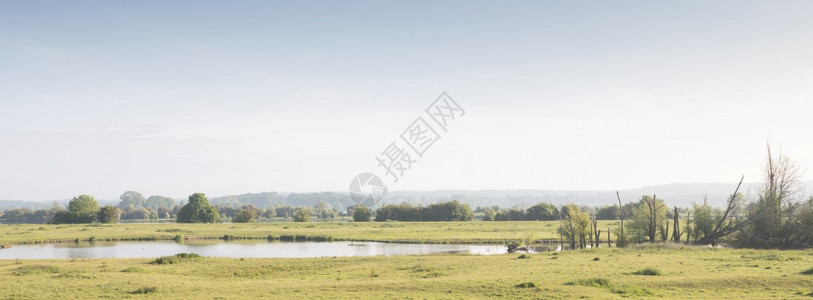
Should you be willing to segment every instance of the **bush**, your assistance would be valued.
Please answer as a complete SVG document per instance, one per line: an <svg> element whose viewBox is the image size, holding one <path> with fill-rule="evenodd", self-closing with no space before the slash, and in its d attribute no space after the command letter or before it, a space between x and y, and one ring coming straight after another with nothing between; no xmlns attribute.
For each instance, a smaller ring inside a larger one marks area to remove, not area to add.
<svg viewBox="0 0 813 300"><path fill-rule="evenodd" d="M252 205L244 206L240 210L233 216L232 222L237 223L251 223L255 222L259 211L257 208Z"/></svg>
<svg viewBox="0 0 813 300"><path fill-rule="evenodd" d="M657 269L653 268L644 268L646 269L639 270L633 273L634 275L653 276L659 276L661 275L661 271Z"/></svg>
<svg viewBox="0 0 813 300"><path fill-rule="evenodd" d="M532 288L537 286L534 283L530 282L525 282L523 283L522 283L515 285L515 287L520 288Z"/></svg>
<svg viewBox="0 0 813 300"><path fill-rule="evenodd" d="M294 222L309 222L310 220L310 214L311 212L309 208L305 207L299 207L294 213Z"/></svg>
<svg viewBox="0 0 813 300"><path fill-rule="evenodd" d="M201 257L200 255L192 253L179 253L173 256L166 256L157 258L156 260L151 263L160 265L167 264L177 264L182 262L191 260L196 259Z"/></svg>
<svg viewBox="0 0 813 300"><path fill-rule="evenodd" d="M114 224L118 222L120 217L120 211L117 207L111 206L105 206L100 209L97 216L98 223L103 223Z"/></svg>
<svg viewBox="0 0 813 300"><path fill-rule="evenodd" d="M357 206L353 214L353 220L356 222L369 222L371 217L371 212L369 208L362 206Z"/></svg>
<svg viewBox="0 0 813 300"><path fill-rule="evenodd" d="M813 275L813 268L811 268L806 270L802 272L801 273L801 274L808 275Z"/></svg>
<svg viewBox="0 0 813 300"><path fill-rule="evenodd" d="M518 259L529 259L532 257L528 254L520 254L522 255L518 256Z"/></svg>

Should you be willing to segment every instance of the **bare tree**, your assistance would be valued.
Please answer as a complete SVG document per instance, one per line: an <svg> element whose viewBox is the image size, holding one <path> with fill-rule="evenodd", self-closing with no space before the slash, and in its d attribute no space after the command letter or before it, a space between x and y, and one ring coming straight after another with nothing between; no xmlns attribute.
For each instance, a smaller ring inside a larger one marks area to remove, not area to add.
<svg viewBox="0 0 813 300"><path fill-rule="evenodd" d="M752 218L744 219L740 218L734 214L741 201L738 193L744 179L744 175L743 175L734 192L728 199L726 208L722 216L711 231L711 232L696 242L699 244L706 244L717 245L719 240L724 237L740 230L759 219L757 218Z"/></svg>
<svg viewBox="0 0 813 300"><path fill-rule="evenodd" d="M788 248L799 247L804 244L803 239L804 232L801 232L796 213L800 206L799 200L802 190L799 181L804 173L788 158L780 154L776 157L772 154L770 144L767 144L767 159L764 167L762 184L759 188L759 198L755 204L751 206L749 217L753 224L749 226L744 236L740 241L743 246L762 248Z"/></svg>
<svg viewBox="0 0 813 300"><path fill-rule="evenodd" d="M676 206L674 207L673 220L673 231L672 238L673 242L678 243L680 243L680 238L682 234L681 230L680 232L679 219L680 209Z"/></svg>
<svg viewBox="0 0 813 300"><path fill-rule="evenodd" d="M618 209L617 214L620 221L620 226L619 230L620 230L617 240L622 240L625 238L624 235L624 225L625 215L623 210L623 206L621 201L619 192L617 191L616 191L618 203Z"/></svg>

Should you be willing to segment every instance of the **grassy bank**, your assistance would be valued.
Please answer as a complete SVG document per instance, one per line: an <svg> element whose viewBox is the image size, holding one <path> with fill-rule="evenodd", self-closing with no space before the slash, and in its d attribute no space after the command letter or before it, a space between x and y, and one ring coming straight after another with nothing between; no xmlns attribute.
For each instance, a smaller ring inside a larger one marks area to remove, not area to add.
<svg viewBox="0 0 813 300"><path fill-rule="evenodd" d="M600 298L680 298L684 299L785 298L809 299L813 293L813 275L804 274L813 267L813 251L769 251L696 248L677 249L658 247L627 249L606 248L564 252L532 254L522 259L517 255L475 256L404 256L349 258L279 259L190 258L171 264L156 264L154 259L26 260L0 260L0 298L204 298L208 299L267 298L380 298L448 299L496 297L570 299L579 297Z"/></svg>
<svg viewBox="0 0 813 300"><path fill-rule="evenodd" d="M218 224L143 224L87 225L83 224L73 225L0 225L0 245L9 245L25 243L85 241L92 240L169 240L181 237L187 239L221 238L225 237L265 239L270 236L276 239L282 239L349 240L424 243L501 243L506 240L522 240L530 235L536 240L549 240L558 239L557 229L560 223L554 221L542 222L536 221L521 222L380 222L358 223L353 222L333 223L271 223L237 224L228 223ZM617 227L617 222L613 221L600 222L599 228L603 228L602 238L606 241L606 230L608 226Z"/></svg>

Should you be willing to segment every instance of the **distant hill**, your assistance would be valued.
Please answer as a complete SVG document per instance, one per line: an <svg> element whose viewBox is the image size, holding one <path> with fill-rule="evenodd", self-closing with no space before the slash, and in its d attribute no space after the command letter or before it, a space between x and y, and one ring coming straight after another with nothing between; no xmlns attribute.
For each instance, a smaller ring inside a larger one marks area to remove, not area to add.
<svg viewBox="0 0 813 300"><path fill-rule="evenodd" d="M457 200L468 204L473 208L479 206L484 207L497 205L508 208L516 206L521 207L529 206L541 202L546 202L558 205L573 203L590 206L596 206L613 205L617 203L616 191L573 191L551 190L439 190L435 191L390 191L387 203L395 204L403 202L426 205L440 201ZM711 206L722 206L736 187L736 183L700 183L694 184L676 183L672 184L657 185L618 191L623 202L631 202L639 200L643 195L654 195L665 200L668 205L673 206L687 207L694 203L702 203L705 196ZM756 195L755 183L744 183L739 191L753 199ZM813 181L803 182L803 186L813 186ZM805 198L809 197L809 193L805 193Z"/></svg>
<svg viewBox="0 0 813 300"><path fill-rule="evenodd" d="M542 202L558 205L573 203L589 206L598 206L613 205L617 203L615 191L575 191L553 190L436 190L434 191L390 191L383 204L397 204L405 202L417 205L427 205L438 202L456 200L468 204L473 208L498 205L505 208L518 207L526 207ZM711 206L722 206L736 187L736 183L676 183L643 187L619 191L623 203L640 200L641 196L656 194L658 198L664 199L669 206L689 207L693 203L702 203L705 196ZM263 192L209 198L212 204L236 208L246 204L251 204L263 208L285 205L294 206L313 206L321 201L338 210L344 210L353 204L347 192L289 193ZM13 208L24 207L32 210L50 208L54 201L39 202L0 200L0 209L4 210ZM756 196L755 183L744 183L741 192L752 199ZM98 200L100 205L117 205L118 200ZM57 200L59 204L65 206L69 200ZM803 182L803 186L813 186L813 181ZM809 197L810 193L806 193L805 198Z"/></svg>

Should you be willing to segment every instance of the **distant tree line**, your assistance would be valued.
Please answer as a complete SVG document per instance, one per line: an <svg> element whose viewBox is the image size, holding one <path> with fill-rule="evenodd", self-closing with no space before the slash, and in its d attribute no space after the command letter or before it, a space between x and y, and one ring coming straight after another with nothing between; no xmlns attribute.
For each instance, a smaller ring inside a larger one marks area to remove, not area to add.
<svg viewBox="0 0 813 300"><path fill-rule="evenodd" d="M375 221L469 221L473 219L473 213L470 207L466 204L461 204L457 201L450 201L439 203L431 204L427 206L416 206L406 203L395 205L386 205L376 210L375 217Z"/></svg>

